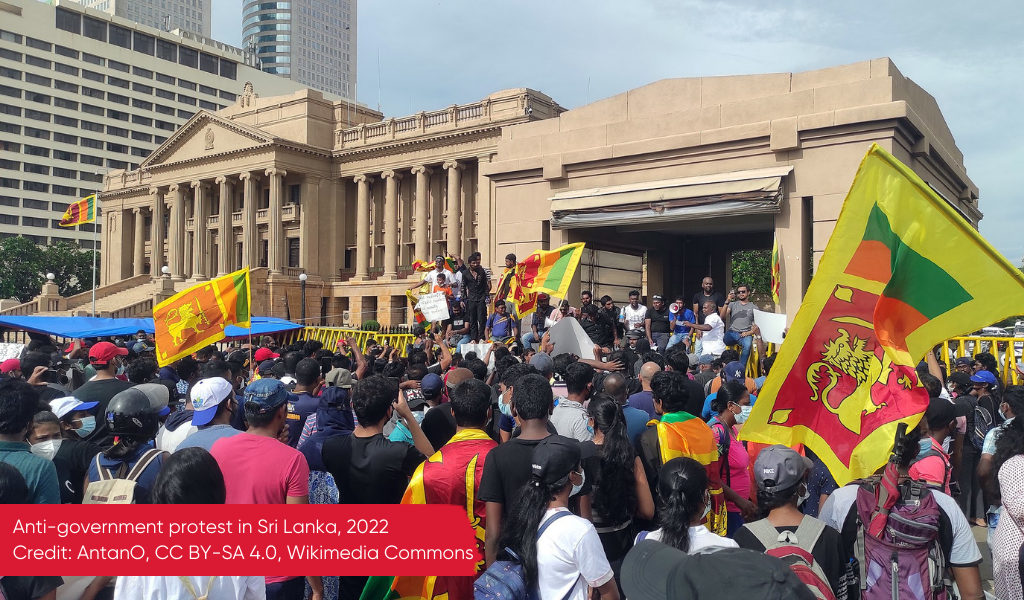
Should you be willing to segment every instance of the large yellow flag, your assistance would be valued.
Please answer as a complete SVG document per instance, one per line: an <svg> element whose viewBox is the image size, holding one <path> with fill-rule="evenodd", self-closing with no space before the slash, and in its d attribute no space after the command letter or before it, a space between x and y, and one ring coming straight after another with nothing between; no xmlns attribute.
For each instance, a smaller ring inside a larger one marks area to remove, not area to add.
<svg viewBox="0 0 1024 600"><path fill-rule="evenodd" d="M207 345L217 342L225 337L225 329L229 324L245 328L250 327L250 281L248 268L198 284L179 293L157 305L153 312L157 358L160 365L165 366Z"/></svg>
<svg viewBox="0 0 1024 600"><path fill-rule="evenodd" d="M757 402L741 433L741 439L762 443L807 444L825 463L840 484L872 474L887 461L898 423L916 424L927 407L928 395L919 385L914 366L939 342L1024 312L1024 276L984 240L963 217L907 167L879 146L873 144L860 166L818 268Z"/></svg>

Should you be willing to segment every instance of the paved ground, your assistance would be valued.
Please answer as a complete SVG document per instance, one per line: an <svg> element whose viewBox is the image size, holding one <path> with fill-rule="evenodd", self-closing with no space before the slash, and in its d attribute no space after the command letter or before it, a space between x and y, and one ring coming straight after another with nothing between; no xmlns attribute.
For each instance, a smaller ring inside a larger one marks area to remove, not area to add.
<svg viewBox="0 0 1024 600"><path fill-rule="evenodd" d="M991 594L993 590L992 584L993 574L991 556L987 543L987 528L974 526L972 530L973 533L983 557L983 561L980 567L981 576L986 594ZM989 597L994 599L994 595Z"/></svg>

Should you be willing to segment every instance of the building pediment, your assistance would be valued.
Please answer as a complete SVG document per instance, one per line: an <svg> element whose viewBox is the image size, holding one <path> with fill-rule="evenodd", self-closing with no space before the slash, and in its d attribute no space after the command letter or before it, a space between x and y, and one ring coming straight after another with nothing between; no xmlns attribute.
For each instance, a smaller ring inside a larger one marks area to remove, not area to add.
<svg viewBox="0 0 1024 600"><path fill-rule="evenodd" d="M243 125L207 112L201 111L195 115L142 162L140 166L142 169L203 159L246 150L275 143L278 138L251 126Z"/></svg>

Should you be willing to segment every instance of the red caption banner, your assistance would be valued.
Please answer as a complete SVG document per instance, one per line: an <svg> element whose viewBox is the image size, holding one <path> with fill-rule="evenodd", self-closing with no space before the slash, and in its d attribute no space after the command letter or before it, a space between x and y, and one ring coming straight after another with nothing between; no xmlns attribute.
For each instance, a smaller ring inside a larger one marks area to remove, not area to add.
<svg viewBox="0 0 1024 600"><path fill-rule="evenodd" d="M187 571L200 576L247 572L261 575L279 573L338 575L472 575L482 552L463 507L446 505L10 505L0 512L0 573L26 575L172 575Z"/></svg>

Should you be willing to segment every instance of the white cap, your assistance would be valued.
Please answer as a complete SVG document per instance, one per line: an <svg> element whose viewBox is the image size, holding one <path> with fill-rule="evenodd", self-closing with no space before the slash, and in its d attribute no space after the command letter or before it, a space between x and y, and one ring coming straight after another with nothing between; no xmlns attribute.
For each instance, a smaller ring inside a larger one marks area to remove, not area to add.
<svg viewBox="0 0 1024 600"><path fill-rule="evenodd" d="M210 377L201 380L194 385L190 391L190 398L194 413L192 419L192 424L198 427L209 423L215 415L217 406L227 398L231 397L234 393L232 385L226 380L221 377Z"/></svg>
<svg viewBox="0 0 1024 600"><path fill-rule="evenodd" d="M99 402L94 402L84 403L73 397L72 396L55 399L50 402L50 406L54 414L60 419L73 412L80 411L87 411L96 407Z"/></svg>

